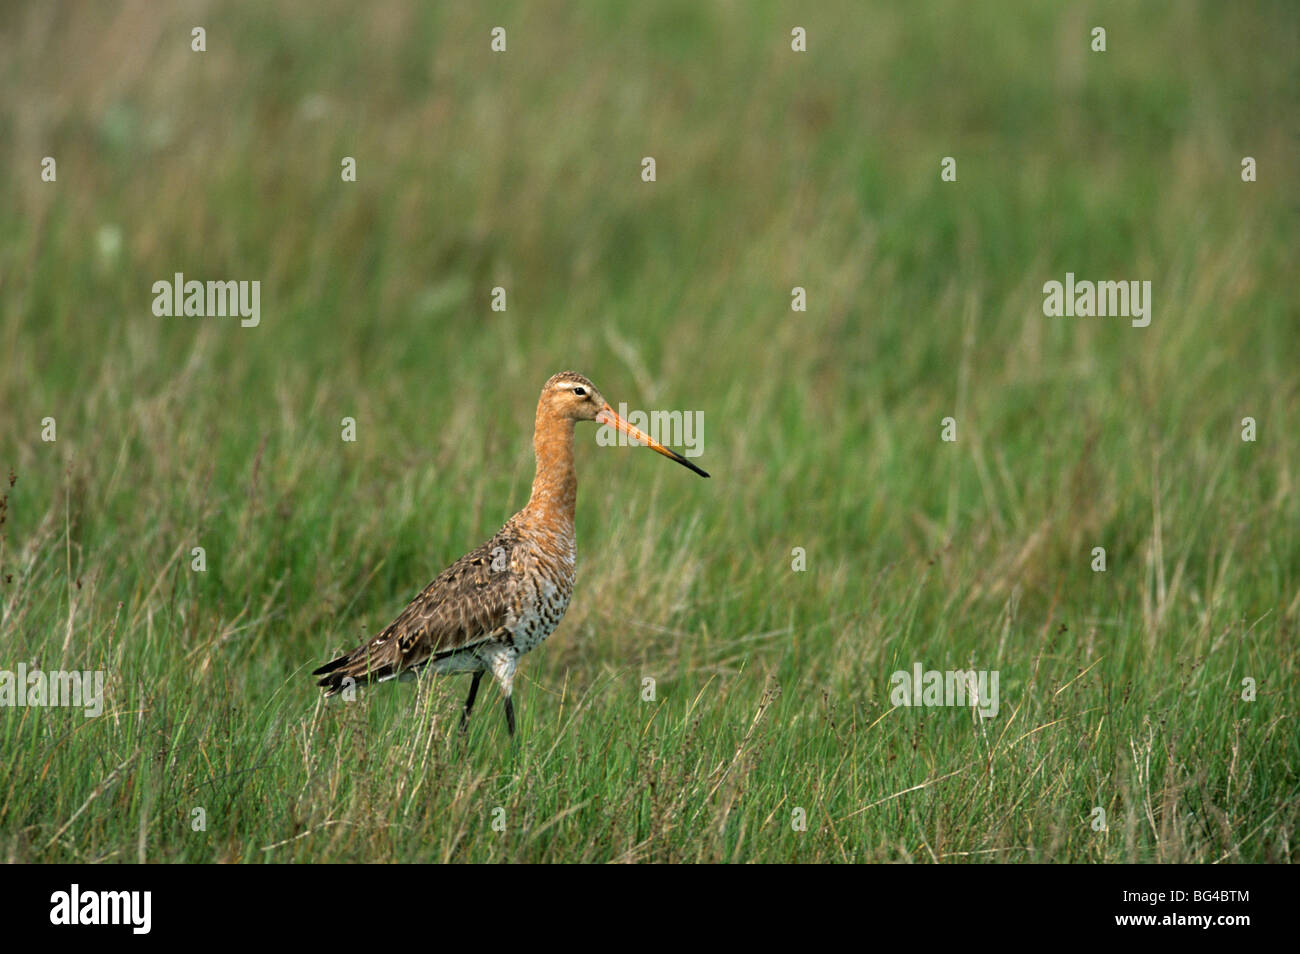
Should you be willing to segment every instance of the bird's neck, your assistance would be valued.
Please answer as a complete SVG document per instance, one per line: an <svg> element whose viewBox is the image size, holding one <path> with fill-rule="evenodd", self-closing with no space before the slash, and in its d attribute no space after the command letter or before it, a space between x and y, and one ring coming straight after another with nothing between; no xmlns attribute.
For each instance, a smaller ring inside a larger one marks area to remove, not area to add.
<svg viewBox="0 0 1300 954"><path fill-rule="evenodd" d="M523 511L529 518L554 524L570 531L573 525L576 502L576 476L573 453L574 423L572 419L547 413L539 407L535 430L534 443L536 459L536 473L529 501Z"/></svg>

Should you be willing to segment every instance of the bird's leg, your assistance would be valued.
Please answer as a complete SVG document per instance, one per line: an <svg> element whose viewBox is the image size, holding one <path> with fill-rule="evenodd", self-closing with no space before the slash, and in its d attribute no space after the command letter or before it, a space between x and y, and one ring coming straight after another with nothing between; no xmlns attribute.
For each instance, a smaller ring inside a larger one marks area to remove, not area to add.
<svg viewBox="0 0 1300 954"><path fill-rule="evenodd" d="M511 646L494 653L488 663L494 677L500 686L503 695L508 733L513 739L515 731L515 721L512 694L513 683L518 657Z"/></svg>
<svg viewBox="0 0 1300 954"><path fill-rule="evenodd" d="M476 696L484 671L480 670L473 673L471 685L468 696L464 705L460 721L460 729L462 732L466 730L467 720L472 710Z"/></svg>

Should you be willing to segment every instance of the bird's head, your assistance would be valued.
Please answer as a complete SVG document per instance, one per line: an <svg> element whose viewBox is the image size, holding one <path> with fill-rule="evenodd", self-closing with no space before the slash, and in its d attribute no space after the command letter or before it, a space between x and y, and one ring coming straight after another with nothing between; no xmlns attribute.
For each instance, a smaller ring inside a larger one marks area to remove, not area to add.
<svg viewBox="0 0 1300 954"><path fill-rule="evenodd" d="M710 476L685 458L661 444L619 416L589 379L575 372L565 371L552 376L543 387L539 410L559 418L575 421L593 421L611 426L623 432L634 442L647 446L704 477Z"/></svg>
<svg viewBox="0 0 1300 954"><path fill-rule="evenodd" d="M541 399L548 411L557 416L575 421L596 420L601 411L609 405L590 380L579 374L567 371L558 373L549 379L543 389Z"/></svg>

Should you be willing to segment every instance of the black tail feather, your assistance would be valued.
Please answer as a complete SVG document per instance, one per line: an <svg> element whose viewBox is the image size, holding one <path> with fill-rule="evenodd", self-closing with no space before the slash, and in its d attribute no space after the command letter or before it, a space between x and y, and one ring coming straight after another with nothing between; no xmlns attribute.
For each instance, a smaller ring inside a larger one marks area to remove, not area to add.
<svg viewBox="0 0 1300 954"><path fill-rule="evenodd" d="M347 664L351 657L351 654L345 654L333 660L312 671L311 675L315 676L329 673Z"/></svg>
<svg viewBox="0 0 1300 954"><path fill-rule="evenodd" d="M376 650L374 646L368 644L332 660L312 672L312 676L321 676L317 684L326 691L326 695L335 695L342 691L350 679L352 685L362 685L390 678L396 674L398 669L397 661L388 657L391 653Z"/></svg>

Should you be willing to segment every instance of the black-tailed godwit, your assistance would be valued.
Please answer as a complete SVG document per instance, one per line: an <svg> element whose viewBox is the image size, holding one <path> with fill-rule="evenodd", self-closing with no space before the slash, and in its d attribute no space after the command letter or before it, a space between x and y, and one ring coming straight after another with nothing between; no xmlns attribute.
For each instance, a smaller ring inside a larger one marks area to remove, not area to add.
<svg viewBox="0 0 1300 954"><path fill-rule="evenodd" d="M548 380L538 402L534 438L536 472L529 501L492 538L442 571L384 630L359 647L313 671L327 695L335 695L348 686L388 680L427 667L438 673L469 673L473 676L461 718L462 729L471 712L483 673L491 672L503 692L508 731L513 736L515 723L511 689L519 658L546 639L557 627L570 602L575 576L576 552L575 530L576 478L573 453L574 428L577 421L593 421L613 427L706 478L709 474L623 420L585 376L563 371Z"/></svg>

